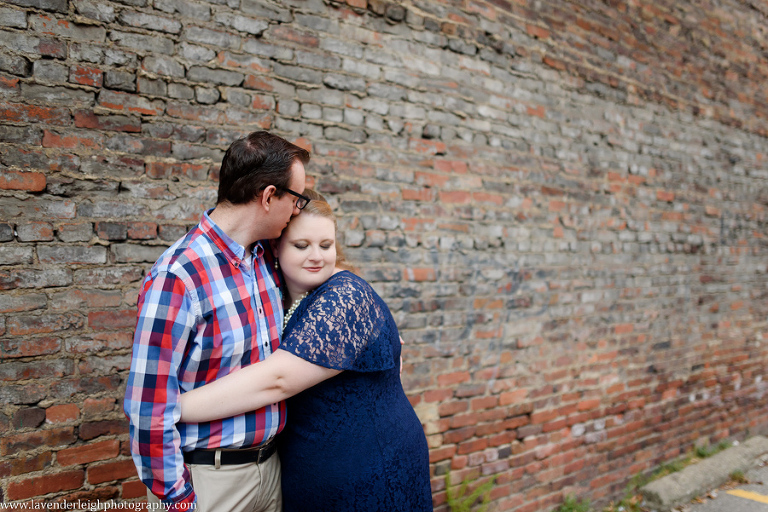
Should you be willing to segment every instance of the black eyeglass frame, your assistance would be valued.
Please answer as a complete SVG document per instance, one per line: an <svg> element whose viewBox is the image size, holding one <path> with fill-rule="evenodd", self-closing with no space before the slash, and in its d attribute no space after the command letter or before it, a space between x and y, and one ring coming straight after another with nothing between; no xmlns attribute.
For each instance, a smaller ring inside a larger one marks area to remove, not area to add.
<svg viewBox="0 0 768 512"><path fill-rule="evenodd" d="M286 187L276 187L298 198L296 202L296 206L299 210L303 210L309 203L311 199L290 189Z"/></svg>

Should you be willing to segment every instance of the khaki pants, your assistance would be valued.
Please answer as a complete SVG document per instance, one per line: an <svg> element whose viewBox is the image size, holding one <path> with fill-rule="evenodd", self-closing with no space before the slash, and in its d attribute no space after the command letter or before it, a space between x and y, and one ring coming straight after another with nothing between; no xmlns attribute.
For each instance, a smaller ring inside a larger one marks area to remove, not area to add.
<svg viewBox="0 0 768 512"><path fill-rule="evenodd" d="M187 464L191 474L191 480L197 499L196 512L282 512L282 500L279 457L276 452L266 461L260 464L252 463L240 465L221 465L218 469L213 465ZM148 503L156 504L161 502L148 490Z"/></svg>

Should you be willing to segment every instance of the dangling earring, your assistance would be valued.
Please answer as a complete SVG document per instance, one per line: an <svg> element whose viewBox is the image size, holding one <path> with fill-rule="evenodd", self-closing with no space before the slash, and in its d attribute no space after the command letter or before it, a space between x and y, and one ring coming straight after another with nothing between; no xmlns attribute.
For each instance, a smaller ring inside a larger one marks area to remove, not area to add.
<svg viewBox="0 0 768 512"><path fill-rule="evenodd" d="M279 260L277 259L275 259L275 266L274 264L275 269L279 269Z"/></svg>

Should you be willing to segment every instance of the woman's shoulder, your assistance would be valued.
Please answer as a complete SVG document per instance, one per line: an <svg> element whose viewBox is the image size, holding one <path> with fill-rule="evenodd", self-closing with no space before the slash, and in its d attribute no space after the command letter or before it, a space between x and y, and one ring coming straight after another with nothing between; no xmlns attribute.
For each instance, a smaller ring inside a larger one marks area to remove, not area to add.
<svg viewBox="0 0 768 512"><path fill-rule="evenodd" d="M321 287L326 294L328 292L346 295L354 295L358 296L369 295L375 295L375 292L369 283L359 276L348 270L341 270L330 277Z"/></svg>

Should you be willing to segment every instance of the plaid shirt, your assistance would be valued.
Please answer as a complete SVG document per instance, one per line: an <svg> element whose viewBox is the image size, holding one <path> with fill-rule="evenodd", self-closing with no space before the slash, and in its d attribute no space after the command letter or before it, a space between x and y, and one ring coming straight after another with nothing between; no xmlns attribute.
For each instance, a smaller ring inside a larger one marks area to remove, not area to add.
<svg viewBox="0 0 768 512"><path fill-rule="evenodd" d="M256 244L250 266L244 261L245 249L227 236L210 218L207 211L198 226L164 252L145 279L138 300L138 319L134 338L132 362L123 408L130 421L131 450L140 478L152 492L166 502L189 503L196 499L180 452L201 448L238 448L255 446L275 436L285 425L285 404L281 402L254 412L208 423L192 424L178 423L180 412L178 400L180 393L201 386L244 366L263 360L278 347L283 313L279 279L268 244L260 242Z"/></svg>

